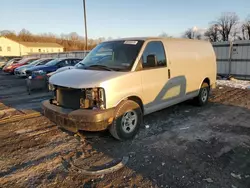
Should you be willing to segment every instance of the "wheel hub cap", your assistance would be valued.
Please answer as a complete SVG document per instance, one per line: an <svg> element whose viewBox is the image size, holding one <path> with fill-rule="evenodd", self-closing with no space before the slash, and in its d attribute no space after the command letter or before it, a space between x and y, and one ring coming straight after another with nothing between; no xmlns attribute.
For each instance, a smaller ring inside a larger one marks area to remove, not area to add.
<svg viewBox="0 0 250 188"><path fill-rule="evenodd" d="M136 127L138 118L136 113L133 109L132 111L127 112L123 115L122 120L122 128L124 132L128 133L132 132L135 128Z"/></svg>
<svg viewBox="0 0 250 188"><path fill-rule="evenodd" d="M203 88L201 94L201 100L204 102L206 102L208 96L208 92L206 88Z"/></svg>

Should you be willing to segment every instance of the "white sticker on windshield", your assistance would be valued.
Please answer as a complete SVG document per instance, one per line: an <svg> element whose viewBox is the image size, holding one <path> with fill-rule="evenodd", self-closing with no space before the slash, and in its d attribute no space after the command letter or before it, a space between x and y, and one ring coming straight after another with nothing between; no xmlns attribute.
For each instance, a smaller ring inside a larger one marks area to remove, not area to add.
<svg viewBox="0 0 250 188"><path fill-rule="evenodd" d="M139 41L125 41L124 44L136 45L138 42Z"/></svg>

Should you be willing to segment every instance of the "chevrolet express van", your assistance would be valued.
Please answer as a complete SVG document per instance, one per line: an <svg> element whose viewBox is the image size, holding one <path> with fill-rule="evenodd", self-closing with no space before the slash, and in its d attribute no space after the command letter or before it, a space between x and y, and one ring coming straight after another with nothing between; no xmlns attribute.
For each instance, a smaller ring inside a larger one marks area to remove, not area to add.
<svg viewBox="0 0 250 188"><path fill-rule="evenodd" d="M208 100L210 90L215 87L216 75L216 57L210 42L196 40L164 38L128 38L104 42L96 46L81 63L77 68L60 72L50 77L49 83L54 93L54 98L43 102L44 112L45 116L62 128L75 132L79 130L92 131L98 131L108 129L113 136L117 139L122 140L133 138L136 134L143 120L143 116L187 100L192 99L200 106L205 105Z"/></svg>

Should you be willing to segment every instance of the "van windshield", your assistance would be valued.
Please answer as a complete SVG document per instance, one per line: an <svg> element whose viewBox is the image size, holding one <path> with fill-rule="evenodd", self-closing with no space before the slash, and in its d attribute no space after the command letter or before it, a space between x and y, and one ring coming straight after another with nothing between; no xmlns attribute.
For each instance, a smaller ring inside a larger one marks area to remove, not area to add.
<svg viewBox="0 0 250 188"><path fill-rule="evenodd" d="M119 71L120 70L129 71L132 67L135 60L143 44L143 41L134 41L130 40L128 41L122 40L120 41L116 41L104 42L95 47L81 62L77 64L76 68L81 69L92 69L111 70L115 70Z"/></svg>

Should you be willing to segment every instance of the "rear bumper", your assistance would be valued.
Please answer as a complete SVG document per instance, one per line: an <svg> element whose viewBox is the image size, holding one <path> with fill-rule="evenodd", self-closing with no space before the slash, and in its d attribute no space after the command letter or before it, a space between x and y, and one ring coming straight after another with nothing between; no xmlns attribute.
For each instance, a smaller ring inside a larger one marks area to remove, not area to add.
<svg viewBox="0 0 250 188"><path fill-rule="evenodd" d="M81 109L75 110L62 108L62 107L51 104L49 100L47 100L42 103L42 104L44 111L44 115L53 122L57 124L58 126L63 128L72 132L77 132L78 130L93 131L99 131L107 129L112 122L113 121L114 113L114 108L105 110L89 110Z"/></svg>

